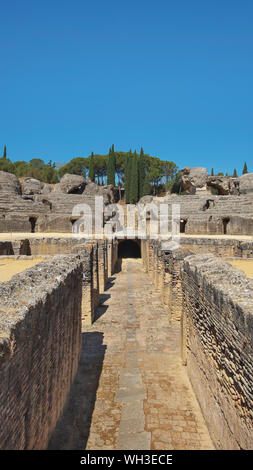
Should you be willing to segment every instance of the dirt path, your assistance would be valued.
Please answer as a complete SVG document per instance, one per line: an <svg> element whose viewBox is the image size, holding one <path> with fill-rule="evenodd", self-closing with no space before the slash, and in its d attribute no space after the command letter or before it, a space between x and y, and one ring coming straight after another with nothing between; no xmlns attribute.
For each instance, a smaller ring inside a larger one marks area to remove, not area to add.
<svg viewBox="0 0 253 470"><path fill-rule="evenodd" d="M119 449L123 450L134 449L209 449L213 448L210 438L185 370L181 363L179 348L180 327L176 324L169 324L167 312L161 304L159 295L156 291L149 277L143 270L141 260L124 260L123 271L114 277L110 286L103 296L104 303L98 308L96 321L83 335L83 350L78 373L70 395L69 402L49 444L49 449Z"/></svg>

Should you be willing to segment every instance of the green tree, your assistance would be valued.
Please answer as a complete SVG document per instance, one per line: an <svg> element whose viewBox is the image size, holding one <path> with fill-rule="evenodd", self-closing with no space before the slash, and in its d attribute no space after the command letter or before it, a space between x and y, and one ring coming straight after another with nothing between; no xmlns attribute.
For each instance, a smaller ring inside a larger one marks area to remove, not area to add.
<svg viewBox="0 0 253 470"><path fill-rule="evenodd" d="M138 159L136 151L135 150L132 160L130 175L130 193L129 195L130 203L134 203L138 202L139 197L138 192L139 194L138 175Z"/></svg>
<svg viewBox="0 0 253 470"><path fill-rule="evenodd" d="M33 158L35 159L31 159L30 162L29 161L31 167L39 170L43 170L43 169L45 165L44 161L43 160L38 158Z"/></svg>
<svg viewBox="0 0 253 470"><path fill-rule="evenodd" d="M165 191L167 192L172 185L174 181L178 168L176 164L174 162L170 161L161 161L162 173L165 179Z"/></svg>
<svg viewBox="0 0 253 470"><path fill-rule="evenodd" d="M107 173L107 169L108 155L100 155L96 154L95 156L94 154L94 161L95 175L95 179L97 179L98 184L103 185L104 183L104 178L106 177Z"/></svg>
<svg viewBox="0 0 253 470"><path fill-rule="evenodd" d="M248 172L246 160L244 165L242 174L247 174Z"/></svg>
<svg viewBox="0 0 253 470"><path fill-rule="evenodd" d="M212 167L211 172L211 176L214 176L214 169Z"/></svg>
<svg viewBox="0 0 253 470"><path fill-rule="evenodd" d="M7 153L6 144L4 147L4 150L2 158L5 159L7 158Z"/></svg>
<svg viewBox="0 0 253 470"><path fill-rule="evenodd" d="M4 171L6 172L13 173L14 167L13 168L13 163L8 159L3 157L1 158L0 159L0 171Z"/></svg>
<svg viewBox="0 0 253 470"><path fill-rule="evenodd" d="M142 196L144 196L149 195L151 191L150 180L150 174L147 172L145 176L145 179L143 187L143 192Z"/></svg>
<svg viewBox="0 0 253 470"><path fill-rule="evenodd" d="M44 167L41 172L41 176L40 178L43 182L51 184L54 184L58 182L58 173L55 167L55 163L52 164L51 160L47 165L44 165Z"/></svg>
<svg viewBox="0 0 253 470"><path fill-rule="evenodd" d="M182 172L178 171L175 177L173 184L171 188L171 193L181 194L182 190L181 179L181 173Z"/></svg>
<svg viewBox="0 0 253 470"><path fill-rule="evenodd" d="M115 186L115 177L116 159L114 150L114 146L113 144L109 151L109 155L107 169L107 184Z"/></svg>
<svg viewBox="0 0 253 470"><path fill-rule="evenodd" d="M236 178L238 177L237 172L237 171L235 168L233 172L233 177Z"/></svg>
<svg viewBox="0 0 253 470"><path fill-rule="evenodd" d="M131 148L127 156L125 170L125 202L128 203L130 202L130 192L131 176L131 172L133 157L131 150Z"/></svg>
<svg viewBox="0 0 253 470"><path fill-rule="evenodd" d="M116 173L119 191L119 195L120 201L122 198L121 193L121 189L124 183L125 171L127 157L127 153L125 152L121 152L117 151L119 152L115 152L116 160L115 169L115 173Z"/></svg>
<svg viewBox="0 0 253 470"><path fill-rule="evenodd" d="M81 157L77 157L73 159L68 163L60 167L58 171L60 177L67 173L71 174L75 174L83 176L86 178L87 176L87 172L89 168L89 159L87 158Z"/></svg>
<svg viewBox="0 0 253 470"><path fill-rule="evenodd" d="M153 188L153 194L156 195L157 186L158 186L161 180L163 175L162 171L162 167L161 162L158 157L152 157L150 161L149 173L150 175L150 182Z"/></svg>
<svg viewBox="0 0 253 470"><path fill-rule="evenodd" d="M29 164L27 162L23 161L17 161L13 163L13 173L19 178L26 176L27 173L29 168Z"/></svg>
<svg viewBox="0 0 253 470"><path fill-rule="evenodd" d="M146 169L146 165L143 148L141 146L139 161L138 170L139 176L138 181L139 187L138 194L140 199L143 195L143 189L145 181Z"/></svg>
<svg viewBox="0 0 253 470"><path fill-rule="evenodd" d="M90 181L95 181L95 170L94 159L94 155L92 151L90 158L89 165L89 178L92 180Z"/></svg>

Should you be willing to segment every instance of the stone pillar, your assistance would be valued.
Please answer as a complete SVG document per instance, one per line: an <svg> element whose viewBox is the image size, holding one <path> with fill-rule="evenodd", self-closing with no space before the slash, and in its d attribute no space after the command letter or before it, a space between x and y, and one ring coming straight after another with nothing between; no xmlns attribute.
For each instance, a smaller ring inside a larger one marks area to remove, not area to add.
<svg viewBox="0 0 253 470"><path fill-rule="evenodd" d="M165 272L164 265L164 261L162 257L162 253L160 249L160 247L158 247L157 256L157 272L156 287L159 292L163 295L164 284Z"/></svg>
<svg viewBox="0 0 253 470"><path fill-rule="evenodd" d="M162 295L163 303L168 309L169 319L171 319L171 275L167 268L164 268L164 282Z"/></svg>
<svg viewBox="0 0 253 470"><path fill-rule="evenodd" d="M119 241L115 240L113 242L113 269L112 273L116 273L114 272L118 271L118 242Z"/></svg>
<svg viewBox="0 0 253 470"><path fill-rule="evenodd" d="M99 304L99 282L98 261L98 245L96 242L94 245L93 243L92 254L92 311L95 315L95 310L96 308Z"/></svg>
<svg viewBox="0 0 253 470"><path fill-rule="evenodd" d="M180 249L172 250L169 244L163 243L161 252L164 264L164 284L165 291L163 295L164 303L168 306L172 320L179 321L181 320L182 306L182 290L180 272L180 268L181 262L184 258L190 254L188 250L184 250Z"/></svg>
<svg viewBox="0 0 253 470"><path fill-rule="evenodd" d="M113 270L113 241L111 240L107 242L107 248L108 266L108 277L111 277Z"/></svg>
<svg viewBox="0 0 253 470"><path fill-rule="evenodd" d="M76 246L72 250L73 253L78 253L82 262L83 269L82 278L82 304L81 302L82 314L81 318L82 320L82 329L84 329L86 325L91 325L94 320L95 314L95 310L99 302L98 272L97 255L97 244L87 243L88 244Z"/></svg>
<svg viewBox="0 0 253 470"><path fill-rule="evenodd" d="M104 292L106 286L107 280L107 271L106 264L107 258L105 252L105 243L103 240L99 240L98 243L98 263L99 283L99 292L100 294Z"/></svg>

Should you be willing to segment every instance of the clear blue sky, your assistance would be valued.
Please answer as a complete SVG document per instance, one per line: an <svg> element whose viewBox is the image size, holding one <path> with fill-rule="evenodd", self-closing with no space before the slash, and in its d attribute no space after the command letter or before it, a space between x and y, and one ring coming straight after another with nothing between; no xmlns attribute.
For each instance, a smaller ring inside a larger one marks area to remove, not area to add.
<svg viewBox="0 0 253 470"><path fill-rule="evenodd" d="M187 166L206 166L210 172L212 166L217 171L233 171L234 167L240 172L246 159L249 171L253 170L253 0L95 0L91 1L83 0L10 0L1 2L0 25L1 36L0 61L1 66L0 81L1 112L0 117L0 152L6 143L8 155L13 160L29 160L33 158L65 162L76 156L87 156L91 152L106 153L113 142L116 149L127 150L143 147L145 151L160 158L175 161L180 168Z"/></svg>

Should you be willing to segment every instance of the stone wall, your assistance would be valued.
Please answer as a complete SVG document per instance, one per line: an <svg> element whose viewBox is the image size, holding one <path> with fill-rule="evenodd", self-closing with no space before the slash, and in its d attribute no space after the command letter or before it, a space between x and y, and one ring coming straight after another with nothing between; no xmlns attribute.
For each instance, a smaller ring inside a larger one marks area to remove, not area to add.
<svg viewBox="0 0 253 470"><path fill-rule="evenodd" d="M198 255L185 258L181 271L183 298L183 312L186 322L184 330L186 349L187 370L195 393L200 404L212 438L217 448L230 449L253 449L253 313L253 281L227 263L210 255Z"/></svg>
<svg viewBox="0 0 253 470"><path fill-rule="evenodd" d="M253 449L253 316L253 281L229 264L211 254L196 254L183 247L176 247L172 242L142 241L142 254L144 267L150 274L161 295L161 299L167 307L171 321L181 322L182 339L181 343L183 363L186 367L195 393L202 409L211 436L216 447L220 449Z"/></svg>
<svg viewBox="0 0 253 470"><path fill-rule="evenodd" d="M75 222L81 218L84 222L90 217L95 221L95 196L103 196L104 209L111 203L116 203L115 192L111 186L101 187L77 175L64 175L60 183L53 185L45 184L31 178L24 178L21 182L13 175L0 171L0 232L32 232L71 233ZM242 191L237 194L227 194L219 195L205 194L171 195L164 197L154 197L150 196L142 198L141 203L154 202L160 209L160 204L167 204L169 217L168 231L171 231L172 204L179 204L183 231L187 234L208 234L253 235L253 195L252 188L253 174L240 177ZM217 185L217 176L212 184Z"/></svg>
<svg viewBox="0 0 253 470"><path fill-rule="evenodd" d="M48 260L13 276L9 282L0 283L0 296L1 300L0 319L0 449L45 449L51 434L61 414L77 370L81 347L81 331L94 321L96 308L100 302L100 294L106 287L109 275L113 274L117 261L117 241L111 241L109 250L107 241L62 239L29 239L8 241L0 243L0 254L5 257L31 259L39 255ZM23 251L29 254L33 251L33 256L23 256L19 254ZM57 251L61 253L72 253L50 256Z"/></svg>
<svg viewBox="0 0 253 470"><path fill-rule="evenodd" d="M92 213L94 222L95 204L95 196L101 196L105 206L115 202L115 197L113 187L109 185L101 187L96 184L77 175L65 175L59 183L54 185L46 184L32 178L25 178L20 181L14 175L0 171L0 232L52 232L57 233L72 232L73 223L80 218L82 212L85 220ZM73 208L77 208L77 213L74 209L75 215L73 215Z"/></svg>
<svg viewBox="0 0 253 470"><path fill-rule="evenodd" d="M43 238L32 238L20 239L12 237L10 239L6 238L6 240L0 241L0 255L9 255L13 254L18 255L20 254L25 255L49 255L53 256L57 254L71 254L73 247L85 244L85 239L69 238L51 238L47 237Z"/></svg>
<svg viewBox="0 0 253 470"><path fill-rule="evenodd" d="M169 195L165 197L151 197L145 202L144 198L140 201L145 204L152 203L158 206L158 214L160 210L160 204L167 204L168 208L168 231L171 232L172 211L173 205L179 205L180 209L181 233L196 235L214 235L218 234L237 235L253 235L253 193L244 195L237 196L235 195L204 195L200 194L196 195Z"/></svg>
<svg viewBox="0 0 253 470"><path fill-rule="evenodd" d="M85 324L90 324L94 321L95 315L95 310L99 303L99 294L103 293L106 287L109 277L117 270L117 264L118 242L115 240L108 241L104 240L96 240L81 238L65 238L46 237L42 238L13 239L0 242L0 256L11 255L52 256L60 254L67 254L76 253L81 255L83 260L86 273L89 266L89 274L83 277L83 309L82 319Z"/></svg>
<svg viewBox="0 0 253 470"><path fill-rule="evenodd" d="M249 258L253 258L253 241L249 241L233 239L229 238L216 239L206 238L180 237L180 244L182 247L189 248L193 252L197 254L202 253L211 253L219 257L234 257Z"/></svg>
<svg viewBox="0 0 253 470"><path fill-rule="evenodd" d="M0 316L0 449L45 449L51 434L61 413L77 370L81 344L81 314L82 280L83 266L79 256L73 256L54 257L51 261L40 263L34 267L14 276L9 282L0 283L1 309Z"/></svg>

